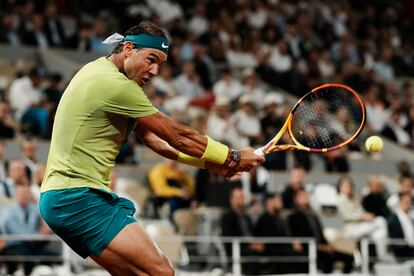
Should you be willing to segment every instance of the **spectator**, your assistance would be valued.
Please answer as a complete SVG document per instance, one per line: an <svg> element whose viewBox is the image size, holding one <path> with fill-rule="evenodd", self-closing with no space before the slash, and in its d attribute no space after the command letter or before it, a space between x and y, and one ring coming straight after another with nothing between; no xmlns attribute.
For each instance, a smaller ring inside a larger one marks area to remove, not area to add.
<svg viewBox="0 0 414 276"><path fill-rule="evenodd" d="M0 42L4 43L8 43L13 46L17 46L21 44L21 39L19 34L17 30L17 25L14 20L13 15L9 14L2 16L2 24L0 30Z"/></svg>
<svg viewBox="0 0 414 276"><path fill-rule="evenodd" d="M410 136L404 129L400 124L401 112L398 110L393 110L389 119L384 129L382 130L381 135L390 139L403 146L410 146L411 143Z"/></svg>
<svg viewBox="0 0 414 276"><path fill-rule="evenodd" d="M243 95L249 95L249 96L252 100L256 109L258 110L262 108L263 106L263 100L265 97L265 91L261 88L258 86L256 76L254 70L255 69L249 68L245 68L242 73L243 83Z"/></svg>
<svg viewBox="0 0 414 276"><path fill-rule="evenodd" d="M154 77L151 82L157 92L158 91L166 95L167 98L171 98L179 94L174 85L173 79L172 76L172 69L170 65L166 64L160 68L160 71L158 75L154 76Z"/></svg>
<svg viewBox="0 0 414 276"><path fill-rule="evenodd" d="M175 211L182 208L189 208L194 195L195 189L194 180L190 174L183 168L179 166L177 162L166 158L165 161L153 167L149 172L149 179L150 185L154 194L157 199L157 205L160 206L167 202L169 206L170 216L172 218Z"/></svg>
<svg viewBox="0 0 414 276"><path fill-rule="evenodd" d="M285 73L289 71L292 67L292 58L288 53L288 47L285 41L281 40L277 42L276 46L271 49L269 60L269 64L272 68L274 70L278 73Z"/></svg>
<svg viewBox="0 0 414 276"><path fill-rule="evenodd" d="M230 123L231 127L236 128L237 138L233 138L237 143L237 148L256 144L259 138L260 132L260 122L256 114L253 99L248 95L243 95L238 99L239 107L237 111L231 116Z"/></svg>
<svg viewBox="0 0 414 276"><path fill-rule="evenodd" d="M178 93L175 97L165 101L164 106L169 112L180 111L184 111L187 107L190 101L195 98L202 96L204 92L200 82L200 78L195 71L193 63L187 61L183 66L183 72L178 76L174 80L174 84L175 88Z"/></svg>
<svg viewBox="0 0 414 276"><path fill-rule="evenodd" d="M38 14L34 14L31 18L31 24L32 28L24 33L22 35L22 39L25 44L36 46L40 48L47 48L49 47L49 43L45 32L44 31L44 19L43 15Z"/></svg>
<svg viewBox="0 0 414 276"><path fill-rule="evenodd" d="M47 86L44 90L45 98L46 103L48 104L48 108L51 110L55 110L56 109L61 97L63 92L61 89L61 85L63 78L61 74L59 73L53 73L48 76L47 81Z"/></svg>
<svg viewBox="0 0 414 276"><path fill-rule="evenodd" d="M42 220L36 204L32 203L33 196L28 185L20 185L16 187L15 199L14 203L5 209L0 220L0 226L2 234L11 235L31 235L38 234L49 235L53 232ZM36 263L31 256L39 255L55 255L58 253L51 252L45 249L45 248L48 243L31 241L18 241L8 240L6 242L6 246L2 253L5 255L9 255L30 256L30 258L23 262L24 275L30 275ZM8 261L7 263L7 271L8 275L13 274L17 268L18 262Z"/></svg>
<svg viewBox="0 0 414 276"><path fill-rule="evenodd" d="M318 267L325 273L331 273L333 270L334 261L340 261L344 263L343 269L343 273L349 273L352 271L353 257L335 250L332 244L328 243L324 235L321 223L318 217L311 208L308 193L302 189L296 191L294 196L295 208L293 212L288 218L289 226L292 235L296 237L311 237L316 239ZM302 244L304 256L306 253L307 255L308 247ZM300 273L308 273L307 267L303 266L303 271Z"/></svg>
<svg viewBox="0 0 414 276"><path fill-rule="evenodd" d="M388 225L389 237L392 239L404 239L407 243L407 245L392 245L391 248L397 258L410 258L414 257L414 224L410 213L412 210L412 197L411 193L399 193L399 205L395 212L388 220Z"/></svg>
<svg viewBox="0 0 414 276"><path fill-rule="evenodd" d="M14 112L15 112L14 116L20 123L23 114L33 106L37 106L40 105L43 99L41 90L39 88L43 82L45 73L43 68L38 67L30 70L29 75L24 77L15 79L12 83L10 87L9 96L10 100L10 104Z"/></svg>
<svg viewBox="0 0 414 276"><path fill-rule="evenodd" d="M57 4L54 2L47 2L44 13L45 14L44 23L44 28L46 36L48 40L49 45L56 47L62 46L65 40L65 34L64 30L63 25L58 14Z"/></svg>
<svg viewBox="0 0 414 276"><path fill-rule="evenodd" d="M245 204L245 199L243 191L241 187L236 187L231 191L230 200L230 210L221 217L221 230L222 236L237 237L251 237L254 233L254 228L251 220L246 211ZM256 256L261 254L264 249L264 245L262 243L255 242L251 243L241 243L241 256ZM242 265L242 274L250 274L252 273L257 274L259 268L256 263L251 263L247 262ZM226 243L227 256L231 256L231 244Z"/></svg>
<svg viewBox="0 0 414 276"><path fill-rule="evenodd" d="M10 199L14 197L15 193L16 187L21 185L25 185L29 186L30 184L29 180L27 176L25 166L22 160L18 159L13 159L8 162L7 167L7 175L5 180L1 182L0 193L0 197L4 199Z"/></svg>
<svg viewBox="0 0 414 276"><path fill-rule="evenodd" d="M306 172L304 168L300 166L295 166L297 167L292 168L290 172L290 178L289 182L286 186L285 190L282 192L282 196L283 204L284 208L291 209L294 207L294 197L296 192L304 188L304 181L306 173Z"/></svg>
<svg viewBox="0 0 414 276"><path fill-rule="evenodd" d="M8 103L4 101L0 101L0 138L13 138L18 128L17 124L12 117L10 110L10 107Z"/></svg>
<svg viewBox="0 0 414 276"><path fill-rule="evenodd" d="M43 97L40 87L44 80L45 73L43 68L38 67L30 70L29 75L15 80L11 85L9 94L11 107L14 109L15 114L15 118L17 121L22 123L24 130L43 136L47 136L49 128L48 123L48 110L42 107Z"/></svg>
<svg viewBox="0 0 414 276"><path fill-rule="evenodd" d="M274 194L267 194L265 201L265 213L262 214L257 223L255 229L255 235L261 237L289 237L290 235L288 228L287 221L282 217L281 212L283 209L283 203L280 195ZM276 257L287 256L297 256L299 252L303 252L303 248L300 242L293 242L292 244L286 243L281 244L273 243L265 244L263 255L267 257L276 256ZM278 262L276 263L270 262L265 264L266 269L263 273L270 274L295 273L295 268L292 263L284 262Z"/></svg>
<svg viewBox="0 0 414 276"><path fill-rule="evenodd" d="M66 39L65 44L64 42L65 47L73 49L80 51L91 51L91 47L92 25L88 23L80 23L78 27L79 31L74 33L73 35Z"/></svg>
<svg viewBox="0 0 414 276"><path fill-rule="evenodd" d="M90 44L90 50L94 52L104 53L107 54L110 52L108 46L108 45L102 43L108 34L107 33L107 23L102 19L98 19L96 20L95 20L92 26L92 30L91 35L89 38Z"/></svg>
<svg viewBox="0 0 414 276"><path fill-rule="evenodd" d="M195 180L196 178L196 193L195 195L198 207L199 206L229 208L229 200L231 192L233 188L241 186L241 182L237 180L233 181L229 181L222 175L203 169L199 169L196 173Z"/></svg>
<svg viewBox="0 0 414 276"><path fill-rule="evenodd" d="M237 136L236 129L231 125L230 120L231 113L230 112L230 102L228 98L224 96L216 96L215 101L212 112L210 112L207 119L207 123L206 134L212 138L219 141L229 143L232 147L236 147L237 143Z"/></svg>
<svg viewBox="0 0 414 276"><path fill-rule="evenodd" d="M382 217L377 217L372 213L366 212L360 204L354 200L353 189L354 185L350 177L342 177L338 183L339 198L338 209L339 213L345 221L344 234L348 237L356 239L360 239L364 237L371 237L374 241L379 259L384 260L386 259L386 250L387 248L386 243L387 231L386 220Z"/></svg>
<svg viewBox="0 0 414 276"><path fill-rule="evenodd" d="M236 100L242 93L243 88L241 83L235 78L232 75L229 69L225 69L222 73L219 80L214 84L213 89L215 95L218 96L223 96L227 97L232 101Z"/></svg>
<svg viewBox="0 0 414 276"><path fill-rule="evenodd" d="M37 151L37 145L35 140L33 139L27 139L22 142L21 149L21 157L24 164L25 165L28 177L31 184L34 180L34 177L36 172L38 168Z"/></svg>
<svg viewBox="0 0 414 276"><path fill-rule="evenodd" d="M398 192L391 195L389 197L387 200L387 205L391 210L395 212L398 209L399 205L399 195L400 193L413 195L414 181L412 177L410 176L402 176L399 181L399 190Z"/></svg>
<svg viewBox="0 0 414 276"><path fill-rule="evenodd" d="M377 176L373 176L369 178L368 184L370 192L365 196L363 197L362 201L362 205L364 209L368 212L373 214L376 216L380 216L386 218L390 215L390 211L386 203L386 197L383 183L381 179Z"/></svg>

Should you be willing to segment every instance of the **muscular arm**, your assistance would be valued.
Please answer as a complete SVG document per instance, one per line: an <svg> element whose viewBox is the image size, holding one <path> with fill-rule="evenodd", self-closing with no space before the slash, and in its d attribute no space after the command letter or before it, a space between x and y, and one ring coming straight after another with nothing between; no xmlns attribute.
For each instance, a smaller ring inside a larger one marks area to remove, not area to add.
<svg viewBox="0 0 414 276"><path fill-rule="evenodd" d="M140 118L137 118L137 126L138 134L142 137L139 132L140 127L144 128L150 132L149 137L153 135L157 136L171 147L186 154L199 158L201 158L207 146L207 141L206 137L189 127L183 125L173 120L160 112L153 115ZM152 149L164 156L171 159L177 159L173 157L170 158L157 151L158 150L170 156L171 153L164 152L166 146L161 144L159 140L153 147ZM153 139L153 143L155 143L155 139ZM177 150L175 154L178 154Z"/></svg>
<svg viewBox="0 0 414 276"><path fill-rule="evenodd" d="M179 151L172 147L167 142L163 140L152 132L142 126L136 126L135 132L142 140L145 145L152 150L157 153L168 159L177 160ZM231 169L224 165L220 165L206 161L204 167L209 170L219 173L224 174L228 174Z"/></svg>
<svg viewBox="0 0 414 276"><path fill-rule="evenodd" d="M195 130L179 123L173 120L167 116L159 112L154 115L138 118L136 132L140 137L144 137L144 143L148 143L150 148L164 156L171 159L177 160L178 151L197 158L201 158L205 151L208 143L207 138ZM240 149L241 160L234 169L235 172L240 171L250 171L251 169L264 161L264 157L256 155L253 148L248 147ZM228 165L231 161L230 154L230 150L228 150L226 159L223 165ZM215 168L222 170L224 166L209 164L205 163L212 169Z"/></svg>

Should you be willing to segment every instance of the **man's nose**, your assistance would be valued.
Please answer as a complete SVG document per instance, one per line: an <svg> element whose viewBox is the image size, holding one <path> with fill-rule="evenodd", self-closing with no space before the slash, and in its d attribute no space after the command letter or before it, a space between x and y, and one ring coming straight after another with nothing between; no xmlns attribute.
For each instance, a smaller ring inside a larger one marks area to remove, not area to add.
<svg viewBox="0 0 414 276"><path fill-rule="evenodd" d="M155 63L153 64L152 65L150 72L152 75L156 75L158 74L159 66L159 65Z"/></svg>

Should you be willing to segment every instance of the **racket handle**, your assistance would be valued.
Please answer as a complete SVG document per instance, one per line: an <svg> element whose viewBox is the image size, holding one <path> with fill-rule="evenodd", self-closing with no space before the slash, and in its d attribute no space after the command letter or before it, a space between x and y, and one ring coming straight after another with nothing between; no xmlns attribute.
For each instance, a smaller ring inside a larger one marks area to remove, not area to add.
<svg viewBox="0 0 414 276"><path fill-rule="evenodd" d="M265 156L264 147L261 147L257 149L254 151L255 154L261 156Z"/></svg>

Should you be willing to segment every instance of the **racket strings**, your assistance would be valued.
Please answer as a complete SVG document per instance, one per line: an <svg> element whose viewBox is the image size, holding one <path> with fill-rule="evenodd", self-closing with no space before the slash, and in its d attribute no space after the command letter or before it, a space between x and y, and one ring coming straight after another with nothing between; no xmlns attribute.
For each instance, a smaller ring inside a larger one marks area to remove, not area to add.
<svg viewBox="0 0 414 276"><path fill-rule="evenodd" d="M300 104L296 107L294 115L291 122L291 130L294 137L299 143L306 147L317 149L331 148L347 141L358 131L363 119L363 107L354 93L351 92L344 88L333 86L320 89L304 98Z"/></svg>

